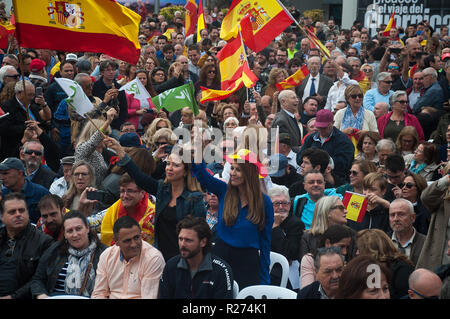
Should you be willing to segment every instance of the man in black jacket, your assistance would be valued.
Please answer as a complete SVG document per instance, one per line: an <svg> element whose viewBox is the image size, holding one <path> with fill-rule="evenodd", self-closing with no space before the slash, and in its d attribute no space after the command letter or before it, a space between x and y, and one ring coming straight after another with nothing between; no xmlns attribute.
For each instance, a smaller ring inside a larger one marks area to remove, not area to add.
<svg viewBox="0 0 450 319"><path fill-rule="evenodd" d="M179 222L177 226L178 240L180 255L175 256L168 260L160 280L159 295L159 299L231 299L233 291L233 277L231 268L225 261L210 253L212 233L205 219L198 217L187 216L186 218Z"/></svg>
<svg viewBox="0 0 450 319"><path fill-rule="evenodd" d="M21 151L20 152L21 159L25 165L26 173L31 182L41 185L47 189L49 189L54 180L58 177L56 173L42 165L42 160L44 156L44 147L39 141L31 140L32 141L25 142Z"/></svg>
<svg viewBox="0 0 450 319"><path fill-rule="evenodd" d="M5 196L1 204L1 218L6 227L0 228L0 299L24 299L31 298L30 287L31 279L38 265L40 257L44 252L53 242L52 238L40 231L30 224L27 207L24 196L20 193L12 193Z"/></svg>

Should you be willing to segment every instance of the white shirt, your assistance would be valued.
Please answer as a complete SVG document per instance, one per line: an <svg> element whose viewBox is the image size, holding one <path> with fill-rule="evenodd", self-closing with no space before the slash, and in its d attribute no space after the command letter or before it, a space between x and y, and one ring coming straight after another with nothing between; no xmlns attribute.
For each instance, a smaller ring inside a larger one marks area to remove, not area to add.
<svg viewBox="0 0 450 319"><path fill-rule="evenodd" d="M306 98L310 96L310 91L312 82L312 78L313 78L315 79L314 83L315 89L316 94L317 94L319 86L319 82L320 74L319 72L316 76L316 77L312 77L311 74L305 87L304 92L302 99L303 103L304 102Z"/></svg>
<svg viewBox="0 0 450 319"><path fill-rule="evenodd" d="M64 176L62 176L54 181L51 185L49 191L52 194L60 196L58 197L63 197L63 196L66 192L68 188L68 185L65 179L64 180Z"/></svg>
<svg viewBox="0 0 450 319"><path fill-rule="evenodd" d="M354 84L358 85L358 82L350 79L347 73L344 73L344 76L333 84L328 93L327 100L326 104L324 108L329 110L333 112L337 103L340 101L345 101L345 96L344 94L345 90L349 85Z"/></svg>

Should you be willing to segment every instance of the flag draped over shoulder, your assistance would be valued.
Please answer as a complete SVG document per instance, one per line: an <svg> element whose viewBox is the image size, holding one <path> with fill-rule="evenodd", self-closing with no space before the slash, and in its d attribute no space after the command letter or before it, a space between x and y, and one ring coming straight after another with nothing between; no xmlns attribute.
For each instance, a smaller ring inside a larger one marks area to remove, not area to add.
<svg viewBox="0 0 450 319"><path fill-rule="evenodd" d="M6 48L8 45L8 39L10 35L14 34L15 31L15 27L13 23L10 22L12 21L0 21L0 48Z"/></svg>
<svg viewBox="0 0 450 319"><path fill-rule="evenodd" d="M55 78L55 80L61 87L68 96L66 99L67 104L77 113L83 117L85 117L85 114L93 109L93 106L89 99L84 92L81 86L75 81L65 78Z"/></svg>
<svg viewBox="0 0 450 319"><path fill-rule="evenodd" d="M270 42L290 25L294 22L290 16L285 10L283 6L276 0L261 0L257 1L243 0L233 0L229 10L222 23L221 28L220 37L227 41L233 38L237 37L238 31L236 26L240 23L244 16L249 15L249 20L248 24L252 29L242 26L244 44L254 51L258 52L265 48ZM250 36L255 39L248 42ZM244 30L251 30L248 33Z"/></svg>
<svg viewBox="0 0 450 319"><path fill-rule="evenodd" d="M187 37L190 35L195 33L197 20L197 6L195 2L195 0L187 0L185 7L186 12L185 17L185 36Z"/></svg>
<svg viewBox="0 0 450 319"><path fill-rule="evenodd" d="M23 47L36 48L75 52L90 52L105 53L116 58L133 64L137 63L140 53L140 45L138 40L139 26L141 19L140 15L112 0L89 0L65 1L41 0L13 0L14 5L18 44Z"/></svg>
<svg viewBox="0 0 450 319"><path fill-rule="evenodd" d="M396 28L396 23L394 19L395 11L396 10L394 10L386 27L384 31L383 32L383 36L388 37L389 37L390 30L393 28Z"/></svg>
<svg viewBox="0 0 450 319"><path fill-rule="evenodd" d="M276 87L278 91L279 91L290 88L295 87L301 84L302 82L306 77L309 73L309 72L306 65L305 65L300 68L293 74L284 80L278 83L276 83Z"/></svg>
<svg viewBox="0 0 450 319"><path fill-rule="evenodd" d="M200 31L207 28L205 22L203 9L202 0L199 0L198 18L197 27L197 43L201 41Z"/></svg>
<svg viewBox="0 0 450 319"><path fill-rule="evenodd" d="M363 219L367 209L368 202L364 195L356 193L350 192L345 192L342 201L347 210L346 218L353 221L361 223Z"/></svg>
<svg viewBox="0 0 450 319"><path fill-rule="evenodd" d="M199 111L195 97L194 89L192 81L187 84L171 89L167 90L160 94L152 98L152 101L158 111L163 108L170 112L176 111L185 107L189 107L193 110L194 116L198 115Z"/></svg>
<svg viewBox="0 0 450 319"><path fill-rule="evenodd" d="M212 90L201 86L202 94L201 102L204 102L224 99L232 94L245 85L248 88L253 87L258 80L255 74L250 69L245 54L245 50L242 44L240 33L236 38L229 42L217 53L216 57L218 58L221 77L221 90Z"/></svg>

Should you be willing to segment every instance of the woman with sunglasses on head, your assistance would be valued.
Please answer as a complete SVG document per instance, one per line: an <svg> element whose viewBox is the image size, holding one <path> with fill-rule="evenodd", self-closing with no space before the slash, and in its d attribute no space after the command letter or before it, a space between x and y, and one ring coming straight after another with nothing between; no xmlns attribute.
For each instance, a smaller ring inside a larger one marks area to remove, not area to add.
<svg viewBox="0 0 450 319"><path fill-rule="evenodd" d="M408 99L406 91L396 91L390 96L389 101L392 111L382 116L377 120L377 124L378 128L381 138L389 138L393 141L396 141L400 133L404 127L409 126L413 126L416 130L420 141L424 141L424 135L423 130L417 118L413 115L407 112Z"/></svg>
<svg viewBox="0 0 450 319"><path fill-rule="evenodd" d="M344 95L347 103L347 107L336 112L334 119L335 121L335 127L348 135L358 132L360 135L362 131L369 131L378 132L375 115L370 111L366 110L363 106L363 99L364 95L362 90L359 85L351 84L345 90Z"/></svg>

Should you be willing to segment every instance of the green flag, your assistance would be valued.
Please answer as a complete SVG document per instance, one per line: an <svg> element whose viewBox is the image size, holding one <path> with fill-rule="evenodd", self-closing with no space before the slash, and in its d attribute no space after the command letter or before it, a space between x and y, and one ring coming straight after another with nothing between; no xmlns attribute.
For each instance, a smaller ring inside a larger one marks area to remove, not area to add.
<svg viewBox="0 0 450 319"><path fill-rule="evenodd" d="M195 117L199 112L194 92L194 88L192 82L189 82L188 84L164 91L164 92L152 98L153 103L158 110L164 107L167 111L171 112L187 107L191 108L193 111Z"/></svg>

